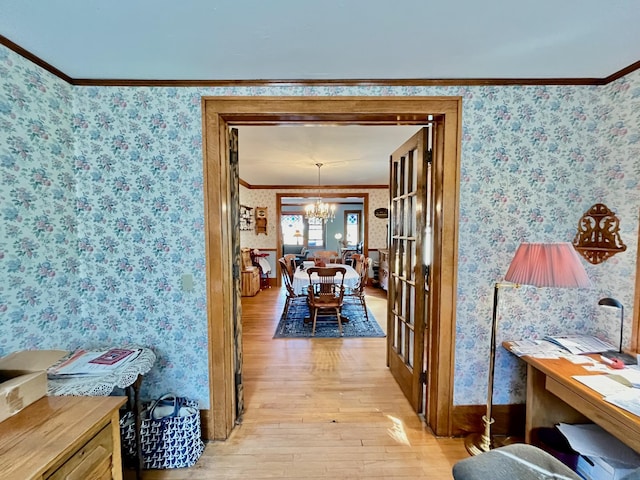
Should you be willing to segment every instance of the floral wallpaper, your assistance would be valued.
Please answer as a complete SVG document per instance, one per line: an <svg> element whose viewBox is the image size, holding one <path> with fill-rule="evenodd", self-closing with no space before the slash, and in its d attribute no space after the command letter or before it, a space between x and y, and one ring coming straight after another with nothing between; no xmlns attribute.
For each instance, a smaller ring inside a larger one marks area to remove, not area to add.
<svg viewBox="0 0 640 480"><path fill-rule="evenodd" d="M627 344L632 320L639 203L640 75L637 71L607 86L407 87L316 87L230 88L72 87L0 45L0 331L0 355L22 348L74 348L78 346L137 343L153 347L159 360L143 384L143 397L153 397L170 390L199 400L203 408L209 407L202 176L201 99L202 95L399 95L450 95L463 97L463 118L457 285L458 290L454 403L460 405L485 403L493 284L501 280L520 241L572 241L580 216L595 203L605 203L618 214L627 251L596 267L585 263L594 285L592 289L574 290L522 288L501 293L499 341L556 333L589 332L615 339L620 325L595 306L600 296L616 296L625 306ZM524 371L518 360L499 348L494 403L515 403L524 401ZM382 226L372 225L371 249L383 246ZM181 276L193 276L193 291L182 291ZM275 191L255 201L274 208ZM370 197L372 209L387 202L385 191L380 198ZM256 246L270 249L270 242ZM259 241L271 242L269 235Z"/></svg>
<svg viewBox="0 0 640 480"><path fill-rule="evenodd" d="M80 312L83 303L78 295L81 264L77 254L76 181L73 167L74 139L71 124L73 101L73 88L7 49L0 46L0 356L22 348L55 348L62 344L67 345L66 338L70 333L83 330Z"/></svg>

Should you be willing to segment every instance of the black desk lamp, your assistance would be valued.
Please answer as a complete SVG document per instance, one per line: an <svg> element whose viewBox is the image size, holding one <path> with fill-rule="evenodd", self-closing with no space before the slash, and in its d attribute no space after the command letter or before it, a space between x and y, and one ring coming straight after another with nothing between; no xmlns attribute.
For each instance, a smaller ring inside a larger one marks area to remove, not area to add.
<svg viewBox="0 0 640 480"><path fill-rule="evenodd" d="M606 307L615 308L620 310L620 334L619 349L617 352L613 351L607 351L601 354L606 358L613 359L617 359L628 365L634 365L637 363L636 359L632 356L623 352L622 352L624 321L624 307L617 299L611 298L604 298L598 301L598 305Z"/></svg>

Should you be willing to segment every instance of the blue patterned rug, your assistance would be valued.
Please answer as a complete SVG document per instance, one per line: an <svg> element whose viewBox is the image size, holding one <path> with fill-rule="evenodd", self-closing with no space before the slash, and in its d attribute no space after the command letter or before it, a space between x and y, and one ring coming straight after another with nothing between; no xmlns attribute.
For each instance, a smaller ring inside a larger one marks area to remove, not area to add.
<svg viewBox="0 0 640 480"><path fill-rule="evenodd" d="M342 315L347 317L349 321L343 323L343 337L385 337L384 333L373 316L370 310L368 310L368 323L366 319L361 305L349 302L343 306ZM304 301L298 301L291 304L286 318L281 318L273 338L312 338L312 322L304 323L304 318L310 316L308 307ZM317 321L315 337L322 338L340 338L336 316L323 319L320 315Z"/></svg>

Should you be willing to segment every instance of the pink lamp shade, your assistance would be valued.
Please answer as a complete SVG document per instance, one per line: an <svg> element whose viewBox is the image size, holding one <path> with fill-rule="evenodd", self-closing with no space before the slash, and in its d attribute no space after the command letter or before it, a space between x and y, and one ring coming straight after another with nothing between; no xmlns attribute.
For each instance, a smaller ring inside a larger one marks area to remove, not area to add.
<svg viewBox="0 0 640 480"><path fill-rule="evenodd" d="M580 260L579 256L571 243L522 243L518 249L505 276L506 281L518 284L540 287L581 288L587 288L593 286Z"/></svg>

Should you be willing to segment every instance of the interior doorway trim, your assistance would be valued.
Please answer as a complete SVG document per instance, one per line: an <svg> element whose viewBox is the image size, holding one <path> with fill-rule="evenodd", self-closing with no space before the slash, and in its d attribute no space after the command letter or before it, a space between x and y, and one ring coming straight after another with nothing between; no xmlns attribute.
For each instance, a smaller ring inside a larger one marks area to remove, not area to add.
<svg viewBox="0 0 640 480"><path fill-rule="evenodd" d="M434 254L432 269L432 298L427 329L430 349L426 421L436 435L449 436L452 431L452 416L457 274L457 247L462 97L204 97L202 101L203 119L204 194L209 360L209 382L210 412L205 418L207 439L225 440L235 425L233 362L234 358L233 339L234 314L232 307L233 284L232 229L229 206L233 200L230 191L228 127L243 125L313 124L318 125L423 125L433 116L442 117L442 147L440 156L433 159L434 174L438 178L435 189Z"/></svg>

